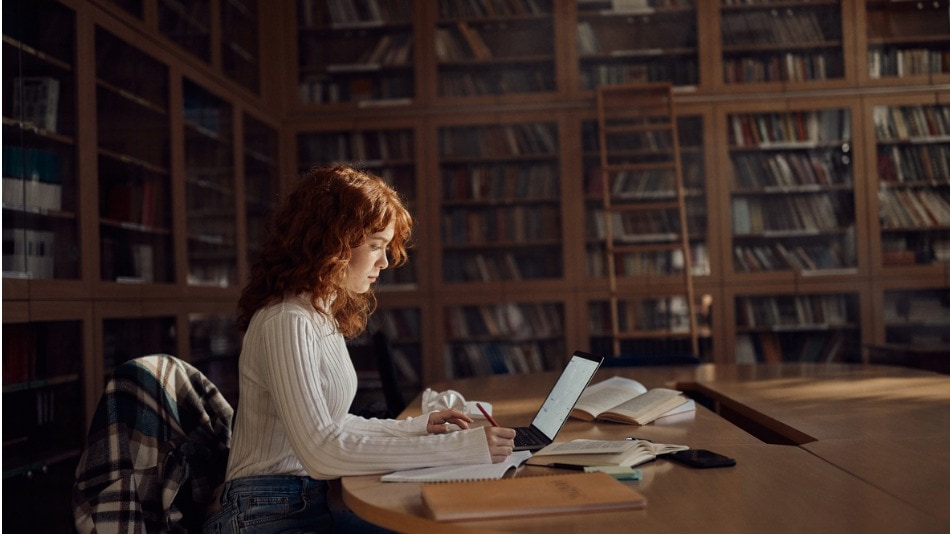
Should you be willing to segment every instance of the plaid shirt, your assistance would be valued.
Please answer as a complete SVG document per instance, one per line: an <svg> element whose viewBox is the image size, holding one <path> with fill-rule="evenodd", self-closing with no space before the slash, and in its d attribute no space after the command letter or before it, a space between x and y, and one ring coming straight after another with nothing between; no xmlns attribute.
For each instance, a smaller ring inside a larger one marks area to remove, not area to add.
<svg viewBox="0 0 950 534"><path fill-rule="evenodd" d="M199 531L213 491L224 480L231 430L233 410L215 386L197 369L185 362L169 355L152 355L132 360L118 367L98 404L90 429L86 446L77 468L73 496L75 526L79 532L176 532Z"/></svg>

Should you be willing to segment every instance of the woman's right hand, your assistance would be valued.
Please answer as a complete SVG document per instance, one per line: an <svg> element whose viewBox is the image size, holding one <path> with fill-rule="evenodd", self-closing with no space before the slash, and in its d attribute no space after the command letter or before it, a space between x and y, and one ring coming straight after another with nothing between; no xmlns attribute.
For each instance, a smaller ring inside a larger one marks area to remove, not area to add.
<svg viewBox="0 0 950 534"><path fill-rule="evenodd" d="M490 454L492 459L492 463L499 463L505 461L513 451L515 433L514 429L508 428L489 426L484 426L485 432Z"/></svg>

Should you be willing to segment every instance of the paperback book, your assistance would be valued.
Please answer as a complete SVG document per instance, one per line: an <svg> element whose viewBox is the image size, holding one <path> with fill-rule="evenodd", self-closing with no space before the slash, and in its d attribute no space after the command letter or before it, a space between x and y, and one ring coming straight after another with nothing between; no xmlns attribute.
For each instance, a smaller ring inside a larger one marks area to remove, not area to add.
<svg viewBox="0 0 950 534"><path fill-rule="evenodd" d="M577 466L621 466L632 467L651 461L664 454L688 449L690 447L683 445L654 443L646 440L576 440L567 442L555 442L538 451L527 461L527 465L554 467Z"/></svg>
<svg viewBox="0 0 950 534"><path fill-rule="evenodd" d="M695 402L687 397L681 392L666 388L648 389L637 381L623 377L612 377L588 387L577 402L570 415L575 418L587 421L608 421L639 425L645 425L659 418L695 410Z"/></svg>

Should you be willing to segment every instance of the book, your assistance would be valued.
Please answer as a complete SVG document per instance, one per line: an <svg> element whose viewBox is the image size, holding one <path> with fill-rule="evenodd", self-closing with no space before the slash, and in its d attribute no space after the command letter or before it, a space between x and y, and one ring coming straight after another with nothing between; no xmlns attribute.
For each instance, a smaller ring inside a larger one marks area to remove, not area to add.
<svg viewBox="0 0 950 534"><path fill-rule="evenodd" d="M566 442L555 442L538 451L527 461L528 465L553 467L566 466L618 466L633 467L651 461L664 454L689 449L684 445L654 443L648 440L632 439L630 440L577 440Z"/></svg>
<svg viewBox="0 0 950 534"><path fill-rule="evenodd" d="M502 518L543 516L568 513L613 511L643 509L646 505L646 498L639 492L603 472L590 473L580 473L439 484L424 484L421 488L422 504L427 515L437 521L489 520Z"/></svg>
<svg viewBox="0 0 950 534"><path fill-rule="evenodd" d="M446 482L469 481L501 479L508 475L513 474L519 466L531 457L531 451L516 451L510 455L506 461L498 463L488 464L454 465L419 468L398 471L381 476L381 482Z"/></svg>
<svg viewBox="0 0 950 534"><path fill-rule="evenodd" d="M659 418L695 410L695 402L678 391L665 388L648 389L636 380L615 376L592 385L585 389L570 415L575 418L587 421L599 420L641 425L647 424Z"/></svg>

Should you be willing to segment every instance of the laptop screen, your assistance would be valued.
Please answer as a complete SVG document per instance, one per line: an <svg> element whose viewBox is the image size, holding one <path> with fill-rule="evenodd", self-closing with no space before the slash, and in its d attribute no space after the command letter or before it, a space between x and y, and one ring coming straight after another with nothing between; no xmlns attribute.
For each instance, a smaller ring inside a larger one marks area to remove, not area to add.
<svg viewBox="0 0 950 534"><path fill-rule="evenodd" d="M602 362L601 357L579 352L575 352L544 402L531 424L553 440L570 413L583 391L587 386Z"/></svg>

